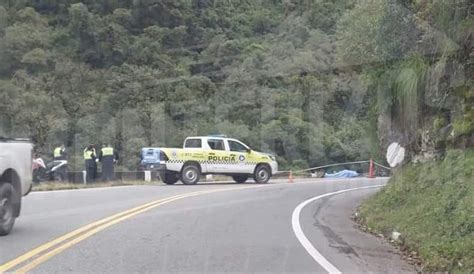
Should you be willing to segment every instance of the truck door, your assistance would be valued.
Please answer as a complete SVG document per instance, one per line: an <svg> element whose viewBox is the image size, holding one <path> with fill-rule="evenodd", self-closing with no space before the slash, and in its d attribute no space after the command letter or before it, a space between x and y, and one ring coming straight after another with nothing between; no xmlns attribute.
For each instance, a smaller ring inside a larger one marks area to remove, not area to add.
<svg viewBox="0 0 474 274"><path fill-rule="evenodd" d="M224 140L222 139L213 139L211 138L206 140L210 149L207 156L208 158L206 162L207 164L207 171L211 173L225 173L228 171L229 167L226 161L230 158L229 151L226 150Z"/></svg>
<svg viewBox="0 0 474 274"><path fill-rule="evenodd" d="M253 172L253 168L254 168L250 163L248 158L249 154L249 148L237 141L233 140L227 140L230 153L230 156L235 159L235 161L232 165L232 169L236 171L238 173L247 173L249 174Z"/></svg>

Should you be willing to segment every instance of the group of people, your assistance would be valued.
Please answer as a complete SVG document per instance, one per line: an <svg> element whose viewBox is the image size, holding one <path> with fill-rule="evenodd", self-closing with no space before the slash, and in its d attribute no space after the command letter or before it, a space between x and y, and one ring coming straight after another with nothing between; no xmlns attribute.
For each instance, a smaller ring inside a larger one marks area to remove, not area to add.
<svg viewBox="0 0 474 274"><path fill-rule="evenodd" d="M102 181L110 181L114 179L114 165L118 160L118 154L110 144L103 145L98 154L97 154L95 145L91 144L84 149L84 154L83 154L85 162L86 178L86 183L91 183L95 181L97 177L97 163L101 161L102 167Z"/></svg>
<svg viewBox="0 0 474 274"><path fill-rule="evenodd" d="M99 161L101 163L102 181L109 181L114 180L114 166L119 159L118 154L110 144L103 144L97 154L96 146L94 144L90 144L83 150L83 157L85 162L86 182L89 183L93 183L97 178L97 169ZM52 180L57 181L63 181L67 180L67 170L68 160L67 162L68 155L65 147L63 144L57 146L53 151L53 161L46 165L38 153L34 153L32 165L33 173L33 181L36 183Z"/></svg>

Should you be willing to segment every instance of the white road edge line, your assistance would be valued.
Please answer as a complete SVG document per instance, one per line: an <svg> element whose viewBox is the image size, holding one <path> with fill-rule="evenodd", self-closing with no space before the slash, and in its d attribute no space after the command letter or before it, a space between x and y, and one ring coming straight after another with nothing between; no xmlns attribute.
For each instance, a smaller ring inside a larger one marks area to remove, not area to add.
<svg viewBox="0 0 474 274"><path fill-rule="evenodd" d="M292 227L296 237L312 258L328 272L331 273L338 274L343 272L339 270L324 257L311 243L305 235L301 227L300 222L300 215L303 208L310 203L322 198L346 192L365 189L381 187L386 185L377 185L347 189L334 192L328 193L311 198L299 204L294 210L292 214Z"/></svg>

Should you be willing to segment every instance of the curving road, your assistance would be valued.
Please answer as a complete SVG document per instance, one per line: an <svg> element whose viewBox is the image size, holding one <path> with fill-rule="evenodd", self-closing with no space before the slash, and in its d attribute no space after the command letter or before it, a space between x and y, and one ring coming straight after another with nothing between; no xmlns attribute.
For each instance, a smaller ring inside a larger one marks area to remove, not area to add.
<svg viewBox="0 0 474 274"><path fill-rule="evenodd" d="M414 268L402 260L397 251L376 237L360 232L350 218L356 207L366 198L376 192L380 188L362 188L310 200L315 197L343 190L384 184L386 179L348 179L344 180L302 180L292 184L276 180L267 185L214 183L191 186L137 186L39 193L32 193L24 199L23 211L11 235L0 238L0 271L25 271L43 273L84 272L319 272L413 272ZM300 204L300 212L295 211Z"/></svg>

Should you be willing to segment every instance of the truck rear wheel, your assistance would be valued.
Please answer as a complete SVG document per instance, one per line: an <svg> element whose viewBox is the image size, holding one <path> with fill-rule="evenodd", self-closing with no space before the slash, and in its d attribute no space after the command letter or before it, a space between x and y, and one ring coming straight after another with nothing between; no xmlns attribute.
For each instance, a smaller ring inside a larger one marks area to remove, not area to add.
<svg viewBox="0 0 474 274"><path fill-rule="evenodd" d="M184 184L188 185L192 185L197 184L200 179L200 171L198 166L194 164L188 164L183 167L183 168L181 172L181 180Z"/></svg>
<svg viewBox="0 0 474 274"><path fill-rule="evenodd" d="M10 183L3 183L0 187L0 236L8 235L12 229L15 221L14 212L14 206L13 201L15 193L15 189L13 187Z"/></svg>
<svg viewBox="0 0 474 274"><path fill-rule="evenodd" d="M165 184L172 185L176 183L179 179L178 174L173 172L165 172L165 173L161 178Z"/></svg>
<svg viewBox="0 0 474 274"><path fill-rule="evenodd" d="M247 181L248 177L247 175L234 175L236 176L232 176L233 180L237 183L243 183Z"/></svg>

